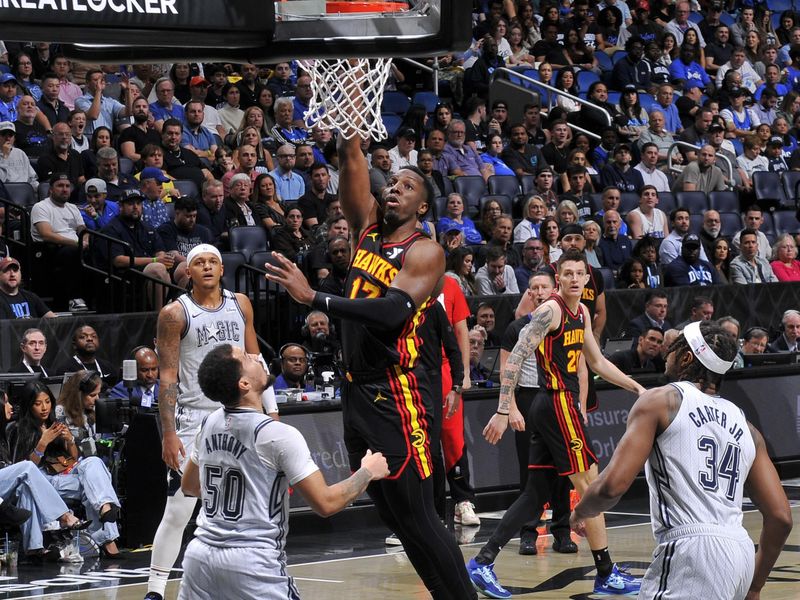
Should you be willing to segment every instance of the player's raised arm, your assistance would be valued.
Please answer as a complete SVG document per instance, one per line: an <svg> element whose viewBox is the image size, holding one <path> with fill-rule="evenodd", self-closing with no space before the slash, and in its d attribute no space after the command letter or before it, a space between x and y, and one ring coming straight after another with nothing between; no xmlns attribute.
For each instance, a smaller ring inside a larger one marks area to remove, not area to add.
<svg viewBox="0 0 800 600"><path fill-rule="evenodd" d="M592 331L591 321L588 309L584 305L580 305L581 310L583 311L586 331L585 331L583 351L587 363L590 368L604 379L609 382L622 388L641 395L645 390L642 386L621 371L612 363L603 356Z"/></svg>
<svg viewBox="0 0 800 600"><path fill-rule="evenodd" d="M521 331L518 340L506 361L500 377L500 394L496 413L490 420L483 432L485 439L492 444L496 444L501 438L507 427L513 401L513 394L520 376L520 369L523 361L533 355L536 349L549 331L555 328L561 317L561 309L555 301L549 300L538 307L534 312L529 323Z"/></svg>
<svg viewBox="0 0 800 600"><path fill-rule="evenodd" d="M757 429L748 423L756 451L756 455L745 484L745 491L761 512L763 519L763 525L755 560L755 569L747 600L757 600L769 574L793 526L791 509L775 468L768 455L763 437Z"/></svg>
<svg viewBox="0 0 800 600"><path fill-rule="evenodd" d="M162 428L162 458L170 469L179 470L181 459L185 454L184 448L176 432L175 414L178 395L178 367L181 335L185 326L185 319L181 303L175 302L163 308L159 313L157 327L157 343L159 358L159 389L158 400L159 412Z"/></svg>
<svg viewBox="0 0 800 600"><path fill-rule="evenodd" d="M378 204L370 192L369 171L366 158L361 149L361 137L357 135L349 139L344 139L344 135L339 137L337 148L339 160L339 186L338 195L343 213L352 231L353 239L357 240L362 230L377 221Z"/></svg>

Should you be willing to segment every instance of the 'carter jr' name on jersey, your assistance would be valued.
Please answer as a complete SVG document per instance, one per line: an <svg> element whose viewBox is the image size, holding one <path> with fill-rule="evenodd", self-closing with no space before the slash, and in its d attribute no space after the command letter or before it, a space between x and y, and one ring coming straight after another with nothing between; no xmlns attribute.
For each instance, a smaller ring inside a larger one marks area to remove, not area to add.
<svg viewBox="0 0 800 600"><path fill-rule="evenodd" d="M358 248L351 268L359 270L369 275L387 287L389 287L400 269L386 260L382 257L364 248Z"/></svg>
<svg viewBox="0 0 800 600"><path fill-rule="evenodd" d="M237 343L241 341L241 332L240 323L236 321L219 320L212 323L207 323L196 328L197 347L200 348L212 343L215 345L223 343Z"/></svg>
<svg viewBox="0 0 800 600"><path fill-rule="evenodd" d="M695 411L688 412L689 419L693 422L696 427L700 428L709 423L715 423L728 432L732 436L734 442L738 442L744 434L744 431L738 423L734 422L728 428L728 418L725 412L716 407L704 405L700 407Z"/></svg>

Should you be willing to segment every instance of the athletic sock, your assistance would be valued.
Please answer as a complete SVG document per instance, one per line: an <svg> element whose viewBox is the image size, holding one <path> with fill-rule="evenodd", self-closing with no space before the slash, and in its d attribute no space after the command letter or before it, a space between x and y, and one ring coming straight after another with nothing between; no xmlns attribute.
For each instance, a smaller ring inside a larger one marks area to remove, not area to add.
<svg viewBox="0 0 800 600"><path fill-rule="evenodd" d="M493 564L500 551L500 547L490 541L483 547L481 549L474 559L478 564L485 565Z"/></svg>
<svg viewBox="0 0 800 600"><path fill-rule="evenodd" d="M601 578L605 578L611 573L613 566L607 546L605 548L597 550L591 550L592 554L598 574Z"/></svg>

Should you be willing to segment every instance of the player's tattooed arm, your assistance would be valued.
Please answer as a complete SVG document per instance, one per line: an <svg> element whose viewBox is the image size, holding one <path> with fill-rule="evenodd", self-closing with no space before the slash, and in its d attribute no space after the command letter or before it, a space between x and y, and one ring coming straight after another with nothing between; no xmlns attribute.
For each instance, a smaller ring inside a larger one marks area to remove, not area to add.
<svg viewBox="0 0 800 600"><path fill-rule="evenodd" d="M180 339L185 323L182 306L176 302L165 307L159 314L157 328L157 342L159 358L159 387L158 404L163 433L175 432L175 414L178 392L178 368Z"/></svg>
<svg viewBox="0 0 800 600"><path fill-rule="evenodd" d="M500 389L500 397L498 407L498 413L508 413L511 406L513 392L519 379L521 364L533 354L550 329L554 316L554 311L550 303L544 303L533 314L531 320L521 331L517 342L508 358L501 374Z"/></svg>

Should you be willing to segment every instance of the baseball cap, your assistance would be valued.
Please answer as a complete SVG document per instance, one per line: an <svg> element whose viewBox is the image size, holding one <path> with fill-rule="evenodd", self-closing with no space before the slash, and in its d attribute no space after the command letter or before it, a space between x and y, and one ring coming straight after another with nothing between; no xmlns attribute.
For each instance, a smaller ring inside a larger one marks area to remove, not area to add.
<svg viewBox="0 0 800 600"><path fill-rule="evenodd" d="M582 226L576 223L570 223L562 226L560 230L560 237L562 238L568 235L578 235L583 236L583 230Z"/></svg>
<svg viewBox="0 0 800 600"><path fill-rule="evenodd" d="M208 86L212 85L203 77L201 76L195 76L190 79L189 85L190 83L190 86L199 86L203 85Z"/></svg>
<svg viewBox="0 0 800 600"><path fill-rule="evenodd" d="M720 132L724 132L724 128L721 124L717 123L712 125L708 128L708 132L711 133Z"/></svg>
<svg viewBox="0 0 800 600"><path fill-rule="evenodd" d="M692 81L688 83L687 83L685 87L685 91L689 91L693 89L701 89L702 91L703 87L702 84L696 81Z"/></svg>
<svg viewBox="0 0 800 600"><path fill-rule="evenodd" d="M729 95L731 97L742 97L747 95L747 91L742 87L735 87L730 90Z"/></svg>
<svg viewBox="0 0 800 600"><path fill-rule="evenodd" d="M622 93L632 92L638 92L637 87L633 84L628 84L623 87Z"/></svg>
<svg viewBox="0 0 800 600"><path fill-rule="evenodd" d="M9 131L16 132L15 124L13 122L7 121L4 121L0 122L0 131Z"/></svg>
<svg viewBox="0 0 800 600"><path fill-rule="evenodd" d="M155 167L147 167L142 170L140 176L140 180L150 179L154 179L159 182L162 183L168 182L169 180L159 168Z"/></svg>
<svg viewBox="0 0 800 600"><path fill-rule="evenodd" d="M723 9L723 4L719 2L712 2L710 6L710 9L716 12L721 12Z"/></svg>
<svg viewBox="0 0 800 600"><path fill-rule="evenodd" d="M404 128L399 130L397 134L397 138L416 139L416 131L412 128Z"/></svg>
<svg viewBox="0 0 800 600"><path fill-rule="evenodd" d="M462 230L459 226L455 224L452 224L446 228L444 232L444 233L459 232L459 234Z"/></svg>
<svg viewBox="0 0 800 600"><path fill-rule="evenodd" d="M502 100L497 100L492 103L491 109L493 110L497 108L502 108L507 110L508 108L506 101Z"/></svg>
<svg viewBox="0 0 800 600"><path fill-rule="evenodd" d="M541 168L537 171L536 176L537 177L543 174L544 173L549 173L549 174L554 176L554 174L553 169L548 166L546 166Z"/></svg>
<svg viewBox="0 0 800 600"><path fill-rule="evenodd" d="M631 148L629 144L625 143L620 143L615 146L614 151L614 155L615 155L624 150L630 153L631 153Z"/></svg>
<svg viewBox="0 0 800 600"><path fill-rule="evenodd" d="M52 174L49 180L49 183L51 187L58 181L66 181L71 182L67 174L62 172L57 172Z"/></svg>
<svg viewBox="0 0 800 600"><path fill-rule="evenodd" d="M688 233L683 237L682 244L686 246L694 246L699 247L701 244L700 238L696 234L692 233Z"/></svg>
<svg viewBox="0 0 800 600"><path fill-rule="evenodd" d="M0 76L0 84L6 83L10 81L12 81L17 82L17 78L11 73L5 73L1 75Z"/></svg>
<svg viewBox="0 0 800 600"><path fill-rule="evenodd" d="M13 264L20 266L20 264L17 259L7 256L0 259L0 272L5 272L6 269Z"/></svg>
<svg viewBox="0 0 800 600"><path fill-rule="evenodd" d="M139 190L135 189L124 190L120 196L118 201L119 203L134 202L143 202L143 196Z"/></svg>
<svg viewBox="0 0 800 600"><path fill-rule="evenodd" d="M778 136L772 136L768 141L767 145L773 145L782 146L784 145L784 141L782 137Z"/></svg>
<svg viewBox="0 0 800 600"><path fill-rule="evenodd" d="M101 179L97 178L92 178L86 182L85 187L85 191L88 195L90 193L94 194L103 193L107 193L107 186L105 181Z"/></svg>

